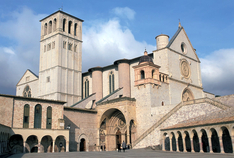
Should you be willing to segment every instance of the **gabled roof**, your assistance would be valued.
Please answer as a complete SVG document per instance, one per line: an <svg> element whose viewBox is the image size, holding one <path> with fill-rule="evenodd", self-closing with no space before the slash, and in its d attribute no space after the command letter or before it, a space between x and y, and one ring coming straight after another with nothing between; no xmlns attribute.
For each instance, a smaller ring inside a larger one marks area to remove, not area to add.
<svg viewBox="0 0 234 158"><path fill-rule="evenodd" d="M28 68L20 79L18 83L17 82L17 86L19 83L25 75L27 72L28 71L32 74L38 79L39 79L39 77L29 69Z"/></svg>
<svg viewBox="0 0 234 158"><path fill-rule="evenodd" d="M170 48L172 44L180 33L182 31L184 31L184 33L189 43L192 48L195 55L199 63L200 61L195 51L195 50L192 45L183 27L181 26L179 26L178 29L174 35L171 39L168 44L165 48L172 49Z"/></svg>

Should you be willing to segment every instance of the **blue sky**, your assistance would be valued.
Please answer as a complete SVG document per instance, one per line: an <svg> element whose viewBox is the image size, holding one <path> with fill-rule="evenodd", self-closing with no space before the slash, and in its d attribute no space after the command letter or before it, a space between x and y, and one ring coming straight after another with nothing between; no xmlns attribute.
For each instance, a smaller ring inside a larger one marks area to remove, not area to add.
<svg viewBox="0 0 234 158"><path fill-rule="evenodd" d="M166 34L172 37L178 28L179 19L187 34L201 61L201 65L203 84L204 90L219 95L226 95L234 93L234 42L233 38L234 34L234 1L230 0L200 0L196 1L180 0L172 0L168 1L164 0L147 0L143 1L137 0L120 0L116 1L112 0L89 0L85 1L77 0L4 0L0 0L0 7L0 93L9 94L15 94L15 86L26 70L29 69L38 75L39 63L40 19L54 12L63 6L63 11L75 16L84 20L83 27L83 71L87 71L88 68L95 66L103 66L111 64L116 60L122 58L130 58L142 55L145 47L149 53L156 48L156 44L155 37L161 33Z"/></svg>

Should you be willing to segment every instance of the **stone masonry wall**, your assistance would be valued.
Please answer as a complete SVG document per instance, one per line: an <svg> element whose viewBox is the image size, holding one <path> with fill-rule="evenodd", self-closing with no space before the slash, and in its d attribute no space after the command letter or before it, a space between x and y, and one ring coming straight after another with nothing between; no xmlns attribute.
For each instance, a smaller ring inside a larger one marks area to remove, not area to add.
<svg viewBox="0 0 234 158"><path fill-rule="evenodd" d="M0 124L11 127L12 123L12 118L13 104L14 100L13 102L13 98L4 97L0 96L0 115L1 119L0 120Z"/></svg>
<svg viewBox="0 0 234 158"><path fill-rule="evenodd" d="M96 117L97 117L96 113L89 112L83 111L73 110L66 108L64 108L64 113L65 127L70 126L69 135L69 141L70 151L79 151L79 144L81 139L84 138L86 142L86 151L94 151L97 137L97 130L96 125L97 127L97 121Z"/></svg>

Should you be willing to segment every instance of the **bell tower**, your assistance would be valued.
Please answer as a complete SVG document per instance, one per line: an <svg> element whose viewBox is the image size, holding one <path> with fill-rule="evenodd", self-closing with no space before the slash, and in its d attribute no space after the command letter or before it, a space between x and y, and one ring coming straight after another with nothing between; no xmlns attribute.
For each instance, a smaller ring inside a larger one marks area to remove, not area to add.
<svg viewBox="0 0 234 158"><path fill-rule="evenodd" d="M40 53L39 81L39 91L38 93L40 98L66 101L67 102L66 106L70 106L81 99L81 89L82 67L82 24L83 20L68 14L60 10L40 20L41 28Z"/></svg>

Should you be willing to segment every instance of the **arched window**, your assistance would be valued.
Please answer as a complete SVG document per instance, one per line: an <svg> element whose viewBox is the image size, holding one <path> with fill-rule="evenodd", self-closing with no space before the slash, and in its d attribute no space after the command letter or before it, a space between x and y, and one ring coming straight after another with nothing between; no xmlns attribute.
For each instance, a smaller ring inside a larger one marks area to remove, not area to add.
<svg viewBox="0 0 234 158"><path fill-rule="evenodd" d="M24 89L23 94L24 97L28 97L31 98L31 90L29 86L27 84Z"/></svg>
<svg viewBox="0 0 234 158"><path fill-rule="evenodd" d="M161 81L161 73L159 76L159 80Z"/></svg>
<svg viewBox="0 0 234 158"><path fill-rule="evenodd" d="M155 70L152 70L152 78L154 78L154 76Z"/></svg>
<svg viewBox="0 0 234 158"><path fill-rule="evenodd" d="M49 28L48 31L49 29L48 34L52 32L52 21L50 21L49 24Z"/></svg>
<svg viewBox="0 0 234 158"><path fill-rule="evenodd" d="M115 88L114 87L114 76L113 72L110 72L109 77L109 93L112 93L113 92Z"/></svg>
<svg viewBox="0 0 234 158"><path fill-rule="evenodd" d="M89 81L90 80L86 79L85 84L85 98L89 96Z"/></svg>
<svg viewBox="0 0 234 158"><path fill-rule="evenodd" d="M63 19L63 32L67 31L66 30L66 19Z"/></svg>
<svg viewBox="0 0 234 158"><path fill-rule="evenodd" d="M53 22L53 32L55 32L57 27L57 24L56 17Z"/></svg>
<svg viewBox="0 0 234 158"><path fill-rule="evenodd" d="M35 112L34 117L34 128L41 128L41 117L42 109L41 105L37 104L35 107L35 109L34 114Z"/></svg>
<svg viewBox="0 0 234 158"><path fill-rule="evenodd" d="M69 21L68 28L68 33L71 34L72 21Z"/></svg>
<svg viewBox="0 0 234 158"><path fill-rule="evenodd" d="M76 31L77 33L77 23L75 23L74 28L74 36L78 35L77 34Z"/></svg>
<svg viewBox="0 0 234 158"><path fill-rule="evenodd" d="M28 104L27 103L24 107L24 111L23 124L23 128L29 128L29 114L30 108Z"/></svg>
<svg viewBox="0 0 234 158"><path fill-rule="evenodd" d="M45 23L44 28L44 35L47 35L47 23Z"/></svg>
<svg viewBox="0 0 234 158"><path fill-rule="evenodd" d="M46 129L51 129L52 125L52 107L48 106L50 107L47 107L47 116Z"/></svg>
<svg viewBox="0 0 234 158"><path fill-rule="evenodd" d="M141 79L145 79L145 74L143 70L140 71L141 75Z"/></svg>

